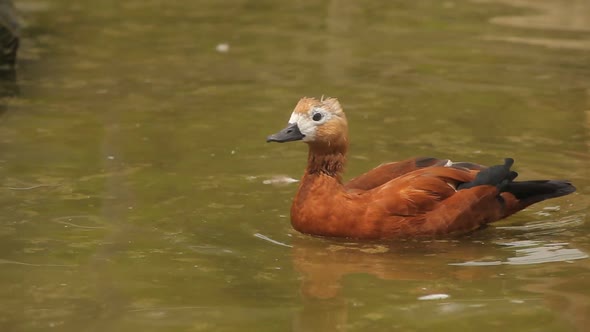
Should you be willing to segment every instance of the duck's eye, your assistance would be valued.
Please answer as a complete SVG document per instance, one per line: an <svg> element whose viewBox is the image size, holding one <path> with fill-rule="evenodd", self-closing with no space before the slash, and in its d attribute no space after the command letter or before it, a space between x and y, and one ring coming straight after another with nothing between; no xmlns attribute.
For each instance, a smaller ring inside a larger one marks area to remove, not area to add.
<svg viewBox="0 0 590 332"><path fill-rule="evenodd" d="M315 113L314 115L313 113L312 119L315 121L320 121L322 118L323 117L321 113Z"/></svg>

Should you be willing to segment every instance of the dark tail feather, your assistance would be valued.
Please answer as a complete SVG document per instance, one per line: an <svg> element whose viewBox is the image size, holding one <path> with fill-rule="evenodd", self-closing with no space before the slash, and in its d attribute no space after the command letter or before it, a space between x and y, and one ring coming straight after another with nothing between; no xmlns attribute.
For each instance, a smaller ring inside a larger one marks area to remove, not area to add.
<svg viewBox="0 0 590 332"><path fill-rule="evenodd" d="M503 187L501 191L511 193L519 200L520 204L526 206L551 198L563 196L575 192L576 188L568 181L562 180L539 180L535 181L510 182Z"/></svg>
<svg viewBox="0 0 590 332"><path fill-rule="evenodd" d="M457 190L468 189L476 186L485 185L492 185L497 187L500 192L509 192L515 197L507 201L507 216L532 204L548 199L563 196L575 192L576 188L568 181L564 180L543 180L515 182L513 181L519 174L509 169L515 161L511 158L506 158L503 165L497 165L484 169L478 173L473 181L457 185Z"/></svg>
<svg viewBox="0 0 590 332"><path fill-rule="evenodd" d="M513 165L514 161L512 158L506 158L504 165L497 165L484 169L478 173L473 181L459 184L457 187L458 190L467 189L477 186L484 185L491 185L496 186L501 189L517 177L519 174L509 169Z"/></svg>

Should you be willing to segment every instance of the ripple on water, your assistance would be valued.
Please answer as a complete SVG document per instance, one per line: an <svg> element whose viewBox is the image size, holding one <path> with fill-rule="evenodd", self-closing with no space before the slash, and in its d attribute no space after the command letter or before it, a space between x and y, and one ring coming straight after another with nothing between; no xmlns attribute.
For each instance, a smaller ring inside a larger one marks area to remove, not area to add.
<svg viewBox="0 0 590 332"><path fill-rule="evenodd" d="M526 7L534 9L535 13L531 14L495 17L491 19L492 23L505 26L533 29L542 29L559 30L582 33L590 31L590 21L587 14L590 9L590 3L586 0L570 0L566 6L561 1L515 0L493 0L495 1L518 7ZM509 35L504 34L496 35L484 36L484 40L500 41L561 49L590 50L590 41L586 38L581 37L575 38L544 37L542 38L525 35L521 36Z"/></svg>
<svg viewBox="0 0 590 332"><path fill-rule="evenodd" d="M509 258L505 264L515 265L534 264L553 262L562 262L588 258L587 254L577 249L571 248L566 248L567 243L560 243L556 244L546 244L539 247L525 248L516 250L517 256Z"/></svg>
<svg viewBox="0 0 590 332"><path fill-rule="evenodd" d="M568 230L572 228L583 224L586 215L580 214L573 214L575 215L566 216L558 220L553 219L536 222L527 223L526 225L512 226L497 226L496 229L501 229L519 231L526 231L526 236L537 236L547 234L551 234L563 232Z"/></svg>
<svg viewBox="0 0 590 332"><path fill-rule="evenodd" d="M63 216L51 219L55 222L66 226L64 227L72 227L78 229L86 230L103 229L107 228L102 224L101 218L99 216L89 215L73 215L71 216Z"/></svg>
<svg viewBox="0 0 590 332"><path fill-rule="evenodd" d="M518 226L504 226L495 228L516 231L524 231L521 237L530 238L521 240L512 241L496 242L499 245L513 251L513 257L509 257L501 260L478 260L448 264L458 266L484 266L507 265L518 265L537 264L553 262L565 262L588 258L588 254L578 249L569 247L569 243L565 242L549 242L535 239L543 235L550 234L561 233L582 224L585 218L583 213L564 217L558 220L546 220Z"/></svg>
<svg viewBox="0 0 590 332"><path fill-rule="evenodd" d="M514 253L515 257L509 257L503 261L498 260L490 261L469 261L461 263L452 263L448 265L463 266L481 266L510 265L518 265L537 264L553 262L565 262L588 258L589 256L581 250L573 248L567 248L568 243L545 243L541 241L513 241L515 242L496 243L500 245L511 248L515 248Z"/></svg>

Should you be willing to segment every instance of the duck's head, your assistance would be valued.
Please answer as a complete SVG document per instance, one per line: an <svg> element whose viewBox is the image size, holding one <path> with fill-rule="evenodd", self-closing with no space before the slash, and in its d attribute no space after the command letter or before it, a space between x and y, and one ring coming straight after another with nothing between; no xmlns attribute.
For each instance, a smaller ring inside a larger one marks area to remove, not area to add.
<svg viewBox="0 0 590 332"><path fill-rule="evenodd" d="M348 130L347 120L339 102L334 98L329 98L320 100L313 98L309 98L305 97L300 100L296 106L289 120L288 126L279 132L267 137L267 142L278 142L280 143L301 140L311 146L321 148L333 148L342 147L346 148L347 144Z"/></svg>

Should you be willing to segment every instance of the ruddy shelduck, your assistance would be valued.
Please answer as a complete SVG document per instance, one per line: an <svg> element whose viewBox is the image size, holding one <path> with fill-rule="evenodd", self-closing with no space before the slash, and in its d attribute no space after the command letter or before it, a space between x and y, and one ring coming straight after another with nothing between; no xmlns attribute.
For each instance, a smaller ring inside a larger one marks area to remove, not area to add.
<svg viewBox="0 0 590 332"><path fill-rule="evenodd" d="M307 234L331 237L342 237L362 239L382 239L400 237L432 237L465 233L478 229L487 224L504 218L534 203L572 193L576 189L570 182L557 180L513 181L518 174L510 169L514 161L507 157L503 165L487 167L472 163L454 163L447 159L425 158L414 158L402 161L383 164L343 184L342 177L349 143L347 119L338 100L334 98L321 99L302 98L296 106L285 129L268 137L267 142L286 142L302 140L309 148L307 167L301 181L291 207L291 223L296 230Z"/></svg>

